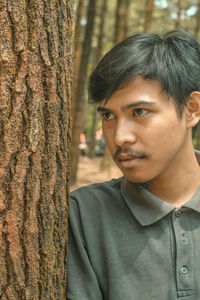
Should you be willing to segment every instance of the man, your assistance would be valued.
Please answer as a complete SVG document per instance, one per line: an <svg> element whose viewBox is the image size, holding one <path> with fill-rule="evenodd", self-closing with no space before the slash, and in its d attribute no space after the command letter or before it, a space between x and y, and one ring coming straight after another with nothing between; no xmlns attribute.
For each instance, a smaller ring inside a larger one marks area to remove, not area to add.
<svg viewBox="0 0 200 300"><path fill-rule="evenodd" d="M196 300L200 299L200 180L199 153L194 151L192 143L192 128L196 126L200 119L200 45L189 34L179 31L172 31L161 37L155 34L138 34L123 41L108 52L98 64L91 75L89 82L90 97L99 104L98 110L102 117L102 126L104 137L114 160L123 173L123 177L106 182L83 187L72 193L71 198L69 232L68 300L169 300L180 299Z"/></svg>

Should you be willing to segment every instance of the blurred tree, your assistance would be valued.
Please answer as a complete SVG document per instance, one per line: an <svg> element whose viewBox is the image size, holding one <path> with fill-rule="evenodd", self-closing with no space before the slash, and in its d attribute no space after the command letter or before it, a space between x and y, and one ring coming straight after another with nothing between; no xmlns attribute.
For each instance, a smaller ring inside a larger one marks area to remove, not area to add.
<svg viewBox="0 0 200 300"><path fill-rule="evenodd" d="M89 0L88 4L87 21L84 38L81 57L80 63L79 74L75 96L76 97L72 100L75 101L75 106L73 119L72 136L72 151L73 155L72 160L72 166L71 183L75 183L76 179L78 163L79 159L79 152L80 135L83 128L84 119L86 103L87 98L85 94L87 78L87 71L89 59L90 54L91 50L92 34L93 36L94 25L96 6L97 0Z"/></svg>
<svg viewBox="0 0 200 300"><path fill-rule="evenodd" d="M147 32L151 31L152 23L153 10L154 6L154 0L146 0L145 16L144 29L145 32Z"/></svg>
<svg viewBox="0 0 200 300"><path fill-rule="evenodd" d="M128 34L128 25L129 21L130 9L131 0L127 0L125 1L124 16L124 31L123 29L124 34L123 35L123 39L127 38Z"/></svg>
<svg viewBox="0 0 200 300"><path fill-rule="evenodd" d="M124 9L124 0L117 0L116 17L115 29L114 40L114 44L116 44L122 40L123 38L123 25Z"/></svg>
<svg viewBox="0 0 200 300"><path fill-rule="evenodd" d="M92 125L90 129L89 136L89 150L88 154L89 158L94 158L95 156L96 137L97 126L98 122L98 115L97 110L98 104L94 103L96 104L92 104L92 120L91 125Z"/></svg>
<svg viewBox="0 0 200 300"><path fill-rule="evenodd" d="M178 8L177 11L177 17L175 21L175 27L178 28L181 26L181 22L182 8L182 0L178 0L177 7Z"/></svg>
<svg viewBox="0 0 200 300"><path fill-rule="evenodd" d="M114 44L118 43L125 38L125 34L127 34L127 27L128 19L125 19L126 15L128 7L129 9L130 1L126 0L127 1L121 0L117 0L116 14L115 21L115 25ZM107 146L106 146L101 160L100 167L100 171L104 171L106 170L109 172L111 165L112 160L111 159L111 155L109 150Z"/></svg>
<svg viewBox="0 0 200 300"><path fill-rule="evenodd" d="M196 24L194 30L194 35L196 38L197 39L198 39L200 27L200 0L198 0L198 3L196 17Z"/></svg>
<svg viewBox="0 0 200 300"><path fill-rule="evenodd" d="M195 33L199 30L197 5L199 7L200 0L169 0L171 1L163 0L136 0L132 1L128 0L113 0L107 1L107 5L102 18L101 11L104 0L97 1L96 11L97 11L94 21L94 29L91 42L92 46L90 58L87 69L87 75L85 72L85 81L93 66L96 62L97 50L103 53L99 56L101 56L113 46L113 42L116 43L127 37L127 36L146 31L152 31L161 34L167 31L174 29L176 23L177 27L181 26L184 30ZM96 123L96 113L93 105L93 110L89 104L87 124L83 127L88 132L93 130L93 136L90 134L91 144L91 150L94 146L94 135ZM105 30L102 39L102 52L98 44L101 22L103 18L104 28L108 29L110 30ZM82 29L80 36L83 37L83 31ZM90 156L94 156L94 153L90 152ZM82 14L82 22L83 20L83 12ZM84 1L85 4L88 1Z"/></svg>
<svg viewBox="0 0 200 300"><path fill-rule="evenodd" d="M103 0L100 15L100 19L101 21L99 31L97 48L96 49L96 61L97 61L101 58L102 54L103 46L103 40L104 30L105 20L104 16L107 9L107 0ZM98 104L93 104L92 117L92 125L90 131L90 137L89 152L89 156L90 158L94 158L95 154L95 150L96 134L98 118L97 109Z"/></svg>
<svg viewBox="0 0 200 300"><path fill-rule="evenodd" d="M1 300L66 299L66 253L67 231L69 167L70 127L70 108L72 73L73 0L61 1L56 0L46 1L33 0L29 1L20 0L16 1L1 1L0 6L0 106L0 228L0 296Z"/></svg>
<svg viewBox="0 0 200 300"><path fill-rule="evenodd" d="M130 5L130 0L117 0L116 16L115 23L114 43L115 44L126 38L127 34L128 15L128 13Z"/></svg>
<svg viewBox="0 0 200 300"><path fill-rule="evenodd" d="M108 176L111 172L112 159L109 148L106 146L104 150L104 153L100 163L100 172L108 171L106 172L108 172Z"/></svg>
<svg viewBox="0 0 200 300"><path fill-rule="evenodd" d="M195 135L196 143L196 149L200 150L200 125L197 130Z"/></svg>
<svg viewBox="0 0 200 300"><path fill-rule="evenodd" d="M200 150L200 123L195 127L193 129L192 134L193 138L193 142L195 149L196 149Z"/></svg>
<svg viewBox="0 0 200 300"><path fill-rule="evenodd" d="M76 98L76 94L78 81L79 69L80 65L81 49L80 36L81 38L81 19L83 11L83 0L79 0L78 3L78 5L76 17L75 36L74 55L74 69L73 88L73 94L72 99L74 99ZM75 105L75 101L72 101L72 120L74 117Z"/></svg>

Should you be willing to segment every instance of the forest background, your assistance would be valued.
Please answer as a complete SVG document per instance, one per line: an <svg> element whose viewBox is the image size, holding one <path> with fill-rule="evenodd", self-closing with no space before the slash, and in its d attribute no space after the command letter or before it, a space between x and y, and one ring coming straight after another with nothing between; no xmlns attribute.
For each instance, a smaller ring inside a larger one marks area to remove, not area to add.
<svg viewBox="0 0 200 300"><path fill-rule="evenodd" d="M72 164L71 189L87 183L101 181L120 176L120 172L113 164L106 147L99 157L96 152L99 145L96 132L101 139L100 123L96 111L96 106L89 103L86 89L88 76L96 63L110 48L123 39L136 33L152 31L162 33L175 28L181 28L192 33L199 41L200 9L200 0L54 0L17 0L0 0L0 7L0 279L0 300L10 299L21 300L66 299L67 267L67 231L69 203L70 164ZM197 127L194 132L194 147L200 150L200 131ZM85 148L80 149L80 135L82 139L85 133L88 143L82 140L82 144ZM72 142L72 152L71 149L71 114L73 119Z"/></svg>
<svg viewBox="0 0 200 300"><path fill-rule="evenodd" d="M99 151L99 142L101 131L101 123L96 112L96 105L92 104L88 98L87 91L87 85L88 77L97 62L109 49L122 40L131 35L144 32L154 32L162 35L167 31L179 28L189 32L194 35L197 40L200 40L200 0L108 0L77 0L75 10L75 30L74 71L72 107L72 118L73 122L72 133L72 157L71 190L85 184L101 181L120 176L120 172L114 165L106 147L100 154ZM200 150L200 125L194 129L193 136L194 147ZM80 142L80 135L84 133L87 139Z"/></svg>

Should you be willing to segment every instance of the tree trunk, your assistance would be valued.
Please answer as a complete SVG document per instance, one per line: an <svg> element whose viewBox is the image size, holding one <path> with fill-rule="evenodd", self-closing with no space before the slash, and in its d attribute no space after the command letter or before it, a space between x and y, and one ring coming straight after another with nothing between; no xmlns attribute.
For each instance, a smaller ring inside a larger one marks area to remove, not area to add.
<svg viewBox="0 0 200 300"><path fill-rule="evenodd" d="M182 0L178 0L178 7L177 18L175 22L175 27L178 28L181 26L181 20L182 6Z"/></svg>
<svg viewBox="0 0 200 300"><path fill-rule="evenodd" d="M73 97L71 98L75 99L76 95L78 80L80 63L81 53L80 37L81 35L81 25L80 23L82 15L83 7L83 0L79 0L78 6L76 23L75 30L75 37L74 56L74 67L73 86ZM74 116L75 106L75 101L72 101L72 120Z"/></svg>
<svg viewBox="0 0 200 300"><path fill-rule="evenodd" d="M107 8L107 0L104 0L101 9L100 16L100 20L101 20L98 38L98 42L96 54L96 61L97 61L101 58L103 50L103 40L104 32L105 20L104 16ZM90 158L94 158L95 154L95 150L96 134L98 119L97 106L99 105L92 104L94 105L93 109L92 120L92 124L90 140L89 151L89 156Z"/></svg>
<svg viewBox="0 0 200 300"><path fill-rule="evenodd" d="M111 173L111 168L112 158L110 152L110 151L107 145L106 144L106 148L105 146L103 157L100 163L100 172L102 172L107 171L109 176Z"/></svg>
<svg viewBox="0 0 200 300"><path fill-rule="evenodd" d="M73 0L63 1L59 0L43 1L36 0L26 1L1 0L0 7L0 147L0 227L1 231L0 240L0 300L66 299L66 255L69 167L70 127L70 110L72 62L72 56Z"/></svg>
<svg viewBox="0 0 200 300"><path fill-rule="evenodd" d="M118 43L125 38L125 30L127 30L127 26L124 25L127 24L128 20L126 19L125 19L127 8L127 7L130 3L128 5L129 0L119 0L117 1L116 14L115 25L114 44L116 44ZM106 144L104 151L100 164L100 171L104 171L107 170L108 174L112 171L110 171L111 167L111 162L112 162L110 153L107 145Z"/></svg>
<svg viewBox="0 0 200 300"><path fill-rule="evenodd" d="M151 31L152 23L153 10L154 6L154 0L146 0L146 8L145 12L146 16L145 15L144 31L147 32Z"/></svg>
<svg viewBox="0 0 200 300"><path fill-rule="evenodd" d="M196 145L196 149L199 150L200 150L200 124L196 129L195 133Z"/></svg>
<svg viewBox="0 0 200 300"><path fill-rule="evenodd" d="M127 32L127 26L128 22L127 15L127 9L129 8L130 2L129 0L119 0L117 1L116 16L115 28L114 39L114 44L116 44L123 40L126 36Z"/></svg>
<svg viewBox="0 0 200 300"><path fill-rule="evenodd" d="M89 148L89 152L88 154L89 158L94 158L95 156L95 151L96 139L96 135L98 119L98 114L97 110L98 104L93 104L92 110L93 108L92 115L92 127L90 129L90 139Z"/></svg>
<svg viewBox="0 0 200 300"><path fill-rule="evenodd" d="M94 26L94 21L96 5L96 0L90 0L88 4L87 24L84 38L81 59L80 64L79 77L77 86L76 97L72 100L76 102L75 105L72 134L72 151L73 155L72 164L72 171L71 182L75 184L76 180L77 171L79 156L79 150L80 136L83 126L85 110L86 103L85 90L86 86L87 70L89 59L91 47L92 38Z"/></svg>
<svg viewBox="0 0 200 300"><path fill-rule="evenodd" d="M131 0L126 0L125 4L124 19L124 30L123 39L127 38L128 34L128 28L129 20L130 8Z"/></svg>
<svg viewBox="0 0 200 300"><path fill-rule="evenodd" d="M200 27L200 0L198 2L198 8L196 18L196 25L194 31L194 35L197 40L198 38Z"/></svg>

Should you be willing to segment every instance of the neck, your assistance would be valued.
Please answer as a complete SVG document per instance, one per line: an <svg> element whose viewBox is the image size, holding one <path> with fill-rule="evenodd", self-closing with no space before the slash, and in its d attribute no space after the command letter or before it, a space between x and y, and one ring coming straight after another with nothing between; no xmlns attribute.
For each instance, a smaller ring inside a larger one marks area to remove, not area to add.
<svg viewBox="0 0 200 300"><path fill-rule="evenodd" d="M196 191L200 184L200 167L193 149L193 147L191 147L190 151L184 151L183 155L179 156L175 161L173 161L171 166L166 173L150 182L147 185L151 193L152 193L161 199L175 206L179 207L189 200L193 195Z"/></svg>

